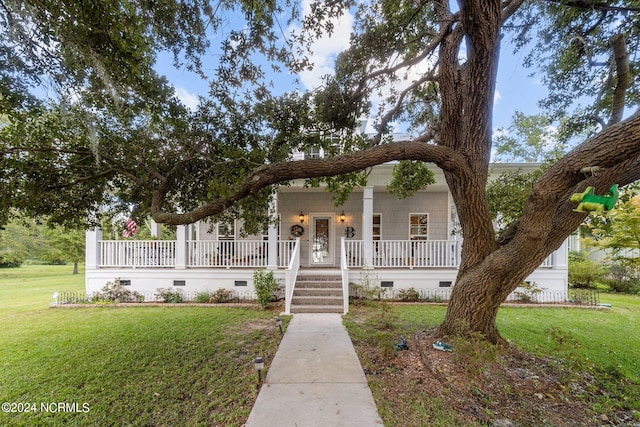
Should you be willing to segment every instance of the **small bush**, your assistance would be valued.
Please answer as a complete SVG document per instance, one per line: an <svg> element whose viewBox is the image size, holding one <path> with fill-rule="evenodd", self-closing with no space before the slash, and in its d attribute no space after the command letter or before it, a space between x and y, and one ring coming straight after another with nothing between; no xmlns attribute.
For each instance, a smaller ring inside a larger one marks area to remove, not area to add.
<svg viewBox="0 0 640 427"><path fill-rule="evenodd" d="M377 277L373 277L367 272L363 272L360 283L350 283L350 296L355 299L365 301L380 300L386 296L387 290L389 288L382 288L379 284L379 280Z"/></svg>
<svg viewBox="0 0 640 427"><path fill-rule="evenodd" d="M523 303L538 303L538 295L544 290L538 286L536 282L523 282L516 290L514 293L516 300Z"/></svg>
<svg viewBox="0 0 640 427"><path fill-rule="evenodd" d="M609 287L611 291L615 292L632 294L636 294L640 292L640 279L638 276L638 270L634 266L621 262L613 262L609 267L606 276L603 280L603 284Z"/></svg>
<svg viewBox="0 0 640 427"><path fill-rule="evenodd" d="M421 297L419 293L415 288L412 287L408 289L402 289L398 291L397 296L400 301L407 302L417 302L421 300Z"/></svg>
<svg viewBox="0 0 640 427"><path fill-rule="evenodd" d="M600 264L585 258L581 259L573 257L574 261L570 259L568 272L570 285L575 288L595 288L597 282L600 282L603 278L605 272Z"/></svg>
<svg viewBox="0 0 640 427"><path fill-rule="evenodd" d="M194 301L198 303L209 303L212 297L212 294L208 292L197 292L194 298Z"/></svg>
<svg viewBox="0 0 640 427"><path fill-rule="evenodd" d="M254 273L253 280L258 302L262 309L266 309L275 299L275 294L278 289L278 285L275 279L272 271L267 272L263 270L256 270Z"/></svg>
<svg viewBox="0 0 640 427"><path fill-rule="evenodd" d="M222 288L218 288L215 292L211 294L209 302L218 303L226 303L234 301L233 291Z"/></svg>
<svg viewBox="0 0 640 427"><path fill-rule="evenodd" d="M180 291L176 291L169 288L158 288L156 295L155 293L157 299L163 302L170 303L180 303L184 300L182 295Z"/></svg>
<svg viewBox="0 0 640 427"><path fill-rule="evenodd" d="M92 299L96 302L135 302L145 298L137 292L131 290L122 285L119 278L115 278L114 282L108 282L101 290L101 291L94 294Z"/></svg>

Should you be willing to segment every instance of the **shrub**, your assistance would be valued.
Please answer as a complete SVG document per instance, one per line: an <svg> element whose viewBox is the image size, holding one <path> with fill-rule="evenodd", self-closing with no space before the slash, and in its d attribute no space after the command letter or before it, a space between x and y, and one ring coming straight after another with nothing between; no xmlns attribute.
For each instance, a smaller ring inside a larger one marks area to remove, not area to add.
<svg viewBox="0 0 640 427"><path fill-rule="evenodd" d="M266 309L275 298L275 293L277 292L278 286L277 282L275 279L272 271L267 272L263 270L256 270L254 273L253 280L258 302L262 309Z"/></svg>
<svg viewBox="0 0 640 427"><path fill-rule="evenodd" d="M197 292L194 297L194 301L198 303L209 303L212 297L212 294L208 292Z"/></svg>
<svg viewBox="0 0 640 427"><path fill-rule="evenodd" d="M25 260L25 257L12 251L0 251L0 268L11 268L20 267Z"/></svg>
<svg viewBox="0 0 640 427"><path fill-rule="evenodd" d="M417 302L421 300L421 298L419 292L414 288L412 287L408 289L402 289L398 291L397 296L400 301L407 302Z"/></svg>
<svg viewBox="0 0 640 427"><path fill-rule="evenodd" d="M517 301L525 303L538 303L538 296L544 289L537 286L536 282L524 282L515 290L514 294Z"/></svg>
<svg viewBox="0 0 640 427"><path fill-rule="evenodd" d="M635 294L640 292L640 280L637 269L627 263L615 262L610 265L603 283L609 287L613 291L623 293Z"/></svg>
<svg viewBox="0 0 640 427"><path fill-rule="evenodd" d="M379 280L376 276L372 277L368 272L362 272L360 283L350 283L350 296L355 299L364 300L362 301L380 300L385 296L388 288L382 288L379 284Z"/></svg>
<svg viewBox="0 0 640 427"><path fill-rule="evenodd" d="M226 303L234 301L233 291L222 288L220 288L210 295L209 302L220 303Z"/></svg>
<svg viewBox="0 0 640 427"><path fill-rule="evenodd" d="M180 303L184 300L182 295L180 291L169 289L171 288L158 288L157 290L156 297L157 299L167 303Z"/></svg>
<svg viewBox="0 0 640 427"><path fill-rule="evenodd" d="M138 292L132 291L123 286L119 278L115 278L114 282L108 282L101 290L101 291L94 294L92 299L95 301L122 302L132 302L139 301L144 298Z"/></svg>
<svg viewBox="0 0 640 427"><path fill-rule="evenodd" d="M570 258L569 267L569 282L572 287L579 288L596 288L596 283L602 280L604 276L604 270L600 264L585 258L580 259L575 257L573 261Z"/></svg>

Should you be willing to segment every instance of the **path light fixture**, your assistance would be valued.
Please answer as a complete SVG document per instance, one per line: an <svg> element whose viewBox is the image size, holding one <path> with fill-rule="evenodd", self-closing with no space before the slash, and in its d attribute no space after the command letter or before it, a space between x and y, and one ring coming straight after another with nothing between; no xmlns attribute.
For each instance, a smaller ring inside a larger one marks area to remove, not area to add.
<svg viewBox="0 0 640 427"><path fill-rule="evenodd" d="M264 363L265 365L264 359L261 357L255 357L253 361L255 369L257 370L258 374L258 386L259 388L262 382L261 373L261 372L264 368Z"/></svg>
<svg viewBox="0 0 640 427"><path fill-rule="evenodd" d="M283 331L282 326L283 322L281 318L279 317L278 316L275 320L275 322L279 329L281 334L283 334Z"/></svg>
<svg viewBox="0 0 640 427"><path fill-rule="evenodd" d="M340 222L343 223L345 222L346 218L344 211L345 210L343 210L339 218Z"/></svg>
<svg viewBox="0 0 640 427"><path fill-rule="evenodd" d="M299 220L302 225L304 222L304 215L302 211L301 211L299 215Z"/></svg>

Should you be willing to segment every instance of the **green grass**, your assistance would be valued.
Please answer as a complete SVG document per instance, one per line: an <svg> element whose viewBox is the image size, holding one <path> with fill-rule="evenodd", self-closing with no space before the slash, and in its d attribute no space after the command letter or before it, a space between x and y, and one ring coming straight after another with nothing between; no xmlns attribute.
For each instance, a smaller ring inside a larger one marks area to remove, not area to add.
<svg viewBox="0 0 640 427"><path fill-rule="evenodd" d="M85 276L83 267L77 275L72 274L73 265L59 266L31 265L18 268L0 269L0 316L22 312L47 309L49 303L53 301L53 293L57 291L84 291Z"/></svg>
<svg viewBox="0 0 640 427"><path fill-rule="evenodd" d="M100 307L84 309L47 308L54 290L82 290L83 276L75 277L61 267L27 267L13 270L0 270L0 361L0 399L4 402L36 403L37 413L0 413L0 425L200 425L239 426L245 423L257 394L257 377L251 361L260 354L269 362L275 353L281 337L273 322L276 312L247 308L197 307L152 307L130 308ZM40 406L59 402L77 405L78 412L43 413Z"/></svg>
<svg viewBox="0 0 640 427"><path fill-rule="evenodd" d="M603 310L564 308L520 308L502 307L499 312L497 323L502 335L523 349L544 355L561 354L588 368L593 367L607 371L620 371L624 377L640 384L640 359L637 354L640 347L640 296L613 294L601 294L601 302L613 304L611 309Z"/></svg>

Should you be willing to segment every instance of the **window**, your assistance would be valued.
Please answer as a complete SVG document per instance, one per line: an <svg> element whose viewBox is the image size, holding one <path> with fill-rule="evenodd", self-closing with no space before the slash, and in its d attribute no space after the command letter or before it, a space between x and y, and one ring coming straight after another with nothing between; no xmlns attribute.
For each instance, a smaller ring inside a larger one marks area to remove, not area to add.
<svg viewBox="0 0 640 427"><path fill-rule="evenodd" d="M322 157L321 153L319 148L315 147L310 147L306 153L305 151L305 159L317 159Z"/></svg>
<svg viewBox="0 0 640 427"><path fill-rule="evenodd" d="M374 242L375 241L379 241L381 238L381 215L379 214L374 214L373 217L373 233L372 233Z"/></svg>
<svg viewBox="0 0 640 427"><path fill-rule="evenodd" d="M235 240L235 221L230 223L218 223L218 240Z"/></svg>
<svg viewBox="0 0 640 427"><path fill-rule="evenodd" d="M410 214L410 230L409 232L411 240L426 240L428 237L428 214L424 213L420 214Z"/></svg>

